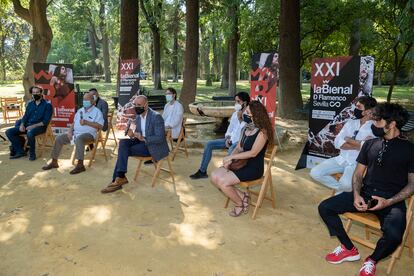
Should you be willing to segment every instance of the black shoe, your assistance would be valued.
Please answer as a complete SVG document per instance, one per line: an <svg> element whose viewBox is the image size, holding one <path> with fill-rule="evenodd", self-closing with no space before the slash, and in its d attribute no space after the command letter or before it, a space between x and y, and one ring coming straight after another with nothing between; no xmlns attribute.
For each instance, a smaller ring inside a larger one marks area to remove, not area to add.
<svg viewBox="0 0 414 276"><path fill-rule="evenodd" d="M32 161L36 160L36 155L34 154L30 154L29 156L29 160Z"/></svg>
<svg viewBox="0 0 414 276"><path fill-rule="evenodd" d="M27 153L23 152L21 153L16 153L15 155L10 157L10 159L17 159L22 157L27 156Z"/></svg>
<svg viewBox="0 0 414 276"><path fill-rule="evenodd" d="M87 149L86 147L86 152L92 151L94 147L94 144L89 144L91 145L88 145Z"/></svg>
<svg viewBox="0 0 414 276"><path fill-rule="evenodd" d="M16 155L16 153L13 147L14 146L9 146L10 152L10 157L12 157Z"/></svg>
<svg viewBox="0 0 414 276"><path fill-rule="evenodd" d="M206 172L203 172L199 170L195 173L196 174L190 175L191 180L192 179L197 179L208 178L208 176Z"/></svg>
<svg viewBox="0 0 414 276"><path fill-rule="evenodd" d="M152 160L148 160L144 162L144 165L149 165L153 164L153 161Z"/></svg>

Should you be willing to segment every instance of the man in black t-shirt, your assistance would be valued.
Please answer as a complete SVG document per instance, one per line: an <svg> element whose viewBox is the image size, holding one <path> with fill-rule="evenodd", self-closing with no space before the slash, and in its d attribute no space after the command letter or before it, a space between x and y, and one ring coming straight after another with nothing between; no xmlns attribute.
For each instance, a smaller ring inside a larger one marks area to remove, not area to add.
<svg viewBox="0 0 414 276"><path fill-rule="evenodd" d="M358 163L354 173L352 181L353 191L340 194L323 201L319 206L319 214L327 226L331 236L336 236L341 243L334 251L326 256L326 260L331 263L337 264L347 261L356 261L360 259L359 253L345 231L339 215L348 212L371 212L379 218L383 235L378 241L374 252L366 258L360 272L360 276L370 276L375 275L377 262L392 254L401 243L406 226L406 211L405 200L414 194L414 145L401 135L400 131L402 127L408 120L409 116L407 111L398 104L383 103L377 106L374 111L375 122L372 126L373 134L379 138L365 142L357 159Z"/></svg>

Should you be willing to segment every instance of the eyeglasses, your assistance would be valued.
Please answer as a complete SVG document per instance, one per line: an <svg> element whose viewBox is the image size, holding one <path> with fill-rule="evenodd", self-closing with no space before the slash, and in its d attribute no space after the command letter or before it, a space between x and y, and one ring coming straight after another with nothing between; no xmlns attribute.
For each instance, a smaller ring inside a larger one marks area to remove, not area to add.
<svg viewBox="0 0 414 276"><path fill-rule="evenodd" d="M388 145L388 141L384 140L382 146L381 150L378 153L376 161L377 165L377 166L382 167L383 165L383 159L384 155L387 151Z"/></svg>

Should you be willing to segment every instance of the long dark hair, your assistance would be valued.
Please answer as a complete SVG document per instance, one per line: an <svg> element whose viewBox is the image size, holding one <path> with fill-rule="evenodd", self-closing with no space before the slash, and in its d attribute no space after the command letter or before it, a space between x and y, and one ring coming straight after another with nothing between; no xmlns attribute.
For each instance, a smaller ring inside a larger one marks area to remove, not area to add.
<svg viewBox="0 0 414 276"><path fill-rule="evenodd" d="M274 133L271 122L265 107L259 101L253 100L254 101L250 101L249 106L255 126L265 133L267 137L268 141L268 145L273 145L274 141Z"/></svg>

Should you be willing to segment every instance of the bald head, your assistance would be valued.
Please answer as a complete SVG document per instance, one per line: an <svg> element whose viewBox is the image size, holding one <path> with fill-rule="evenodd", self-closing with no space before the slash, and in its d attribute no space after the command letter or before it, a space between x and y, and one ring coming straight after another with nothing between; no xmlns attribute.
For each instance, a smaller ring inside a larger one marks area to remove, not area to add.
<svg viewBox="0 0 414 276"><path fill-rule="evenodd" d="M141 106L143 107L147 105L148 100L146 96L144 95L138 95L134 101L134 104L137 106Z"/></svg>
<svg viewBox="0 0 414 276"><path fill-rule="evenodd" d="M93 99L93 95L91 93L88 93L84 94L83 100L90 101L94 100Z"/></svg>

